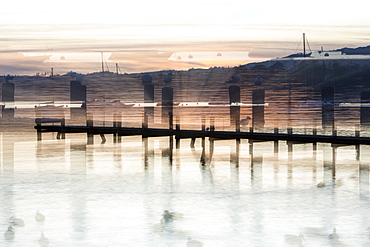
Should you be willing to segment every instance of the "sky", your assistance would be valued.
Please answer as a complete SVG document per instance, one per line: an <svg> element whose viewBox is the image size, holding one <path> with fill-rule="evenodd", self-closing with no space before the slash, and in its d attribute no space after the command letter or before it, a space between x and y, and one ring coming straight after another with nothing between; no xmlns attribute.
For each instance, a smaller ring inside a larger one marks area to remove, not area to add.
<svg viewBox="0 0 370 247"><path fill-rule="evenodd" d="M366 13L370 6L366 1L354 0L348 3L312 0L306 3L289 0L274 1L206 0L197 0L179 1L171 0L143 1L123 1L111 0L86 2L77 0L51 1L38 0L32 1L15 0L7 2L0 10L0 74L32 74L49 72L52 67L56 73L64 74L71 70L83 73L88 73L102 70L102 60L106 70L114 71L117 64L121 72L142 72L172 69L204 68L216 66L234 66L296 53L302 49L302 33L306 33L310 48L317 51L322 47L326 50L348 47L366 46L370 44L370 16ZM183 59L177 59L181 53Z"/></svg>

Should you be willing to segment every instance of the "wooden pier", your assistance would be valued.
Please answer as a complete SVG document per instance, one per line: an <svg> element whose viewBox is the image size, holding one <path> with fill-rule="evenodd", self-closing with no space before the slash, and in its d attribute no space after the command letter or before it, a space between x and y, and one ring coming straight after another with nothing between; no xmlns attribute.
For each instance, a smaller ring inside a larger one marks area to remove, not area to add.
<svg viewBox="0 0 370 247"><path fill-rule="evenodd" d="M254 132L251 127L248 132L232 131L217 131L212 128L209 130L205 130L204 127L200 130L186 130L180 129L180 125L176 125L175 129L152 128L148 128L143 124L142 128L123 127L113 124L113 127L93 126L92 121L88 120L86 126L65 126L65 122L64 119L38 119L35 120L38 140L42 140L42 133L51 132L57 132L57 139L64 139L66 133L86 133L88 138L88 139L96 135L100 135L104 144L105 140L106 140L104 135L109 134L116 136L133 136L140 135L145 138L146 137L174 136L177 141L183 139L188 138L195 139L208 137L214 139L248 139L251 141L285 141L293 143L316 143L318 142L329 143L337 145L359 145L361 144L370 145L370 137L360 137L358 132L355 136L340 136L335 134L331 135L317 135L315 131L311 132L314 134L293 134L291 130L288 130L287 133L280 133L276 128L274 133L268 133ZM60 123L60 125L42 125L42 123Z"/></svg>

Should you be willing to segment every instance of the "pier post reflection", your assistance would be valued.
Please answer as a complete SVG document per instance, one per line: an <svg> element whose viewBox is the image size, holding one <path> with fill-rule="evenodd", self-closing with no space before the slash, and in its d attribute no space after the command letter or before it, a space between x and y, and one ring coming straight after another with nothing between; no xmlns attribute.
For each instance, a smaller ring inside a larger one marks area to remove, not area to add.
<svg viewBox="0 0 370 247"><path fill-rule="evenodd" d="M71 200L71 218L73 222L73 232L77 234L75 234L76 239L85 239L86 235L85 229L87 229L86 224L86 215L87 201L86 192L87 186L86 179L87 149L87 145L83 144L76 144L70 143L70 174L71 178L69 187L71 190L70 198Z"/></svg>
<svg viewBox="0 0 370 247"><path fill-rule="evenodd" d="M369 199L369 194L370 190L369 185L370 187L369 176L369 171L370 151L370 147L367 145L362 145L359 159L359 181L360 193L360 197L365 199Z"/></svg>
<svg viewBox="0 0 370 247"><path fill-rule="evenodd" d="M161 138L160 143L161 152L162 160L162 188L163 192L167 194L166 203L167 203L166 208L170 208L171 206L171 200L172 196L171 193L173 190L173 180L172 173L173 155L172 151L173 145L173 137L171 136L170 135L169 139L165 138Z"/></svg>
<svg viewBox="0 0 370 247"><path fill-rule="evenodd" d="M249 140L249 146L251 161L251 179L253 188L257 189L258 190L262 188L262 172L263 158L263 154L256 153L254 149L254 142L253 140Z"/></svg>
<svg viewBox="0 0 370 247"><path fill-rule="evenodd" d="M235 167L237 168L239 167L240 153L240 139L236 139L235 142L235 149L232 148L234 147L231 147L230 154L230 164Z"/></svg>
<svg viewBox="0 0 370 247"><path fill-rule="evenodd" d="M113 126L113 127L117 128L121 128L122 126L122 117L120 113L114 113L113 119L114 117ZM121 143L121 139L122 139L121 135L118 134L120 133L114 133L113 136L113 142L116 143L116 142Z"/></svg>
<svg viewBox="0 0 370 247"><path fill-rule="evenodd" d="M146 171L153 170L154 162L154 149L152 148L150 148L150 142L148 137L142 137L142 143L144 154L144 168Z"/></svg>
<svg viewBox="0 0 370 247"><path fill-rule="evenodd" d="M322 149L323 151L323 158L324 178L324 184L329 184L333 183L335 178L336 172L335 166L336 158L336 150L338 148L329 144L324 144Z"/></svg>
<svg viewBox="0 0 370 247"><path fill-rule="evenodd" d="M0 176L2 183L2 189L0 193L0 202L1 214L7 218L13 214L14 206L13 196L14 194L13 190L14 180L14 136L8 133L0 133L0 139L1 155L2 161L1 159L2 166L0 166Z"/></svg>
<svg viewBox="0 0 370 247"><path fill-rule="evenodd" d="M8 174L8 173L12 174L14 171L14 146L15 140L14 142L15 136L10 132L5 132L1 134L2 148L1 152L2 156L2 170L4 174Z"/></svg>

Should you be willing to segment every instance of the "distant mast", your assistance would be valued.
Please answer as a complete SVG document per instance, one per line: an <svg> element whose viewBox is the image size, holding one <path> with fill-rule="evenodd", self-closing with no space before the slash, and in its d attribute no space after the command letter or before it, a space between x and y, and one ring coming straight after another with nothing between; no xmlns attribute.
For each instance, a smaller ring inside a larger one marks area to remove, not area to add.
<svg viewBox="0 0 370 247"><path fill-rule="evenodd" d="M102 62L102 71L104 74L104 61L103 52L101 52Z"/></svg>
<svg viewBox="0 0 370 247"><path fill-rule="evenodd" d="M303 57L306 57L306 52L305 41L306 43L305 33L303 33Z"/></svg>

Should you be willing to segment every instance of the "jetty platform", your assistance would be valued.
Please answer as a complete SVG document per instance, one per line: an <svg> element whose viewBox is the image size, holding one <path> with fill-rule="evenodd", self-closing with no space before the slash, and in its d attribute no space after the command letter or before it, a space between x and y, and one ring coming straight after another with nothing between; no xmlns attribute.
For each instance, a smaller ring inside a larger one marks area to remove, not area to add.
<svg viewBox="0 0 370 247"><path fill-rule="evenodd" d="M180 125L175 125L175 128L148 128L143 123L143 127L139 128L129 127L121 127L120 124L115 124L111 127L101 126L93 126L92 121L87 121L86 126L66 126L64 119L41 119L39 118L35 120L38 140L42 140L42 133L53 132L57 132L57 139L64 139L66 133L86 133L88 138L96 135L100 135L104 144L105 140L105 135L111 134L115 136L141 136L144 138L151 137L174 136L176 140L188 138L194 139L199 138L225 139L248 139L253 142L266 141L284 141L296 143L315 143L320 142L341 145L358 145L362 144L366 145L370 145L370 137L361 137L359 132L357 131L355 136L346 136L336 135L336 131L333 131L331 135L318 135L314 128L311 134L297 134L288 129L287 133L279 133L279 129L275 129L273 133L263 133L253 131L253 128L249 128L249 131L216 131L212 126L207 131L203 125L201 130L192 130L180 129ZM53 123L53 125L44 125L44 123Z"/></svg>

